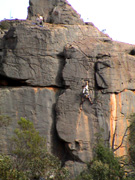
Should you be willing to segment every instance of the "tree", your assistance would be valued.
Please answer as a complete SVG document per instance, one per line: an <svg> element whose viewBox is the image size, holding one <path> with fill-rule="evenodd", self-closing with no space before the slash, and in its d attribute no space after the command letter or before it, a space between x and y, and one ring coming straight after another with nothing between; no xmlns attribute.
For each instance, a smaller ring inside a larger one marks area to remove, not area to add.
<svg viewBox="0 0 135 180"><path fill-rule="evenodd" d="M15 168L14 167L14 163L10 156L4 155L0 155L0 176L1 180L28 180L28 179L25 175L25 173L24 173L20 171L20 172Z"/></svg>
<svg viewBox="0 0 135 180"><path fill-rule="evenodd" d="M0 174L0 178L2 178L2 180L8 180L7 174L10 174L11 177L9 179L12 180L32 180L37 179L37 180L41 177L46 177L44 178L48 180L52 178L52 177L56 180L62 180L66 178L68 173L66 169L61 167L61 165L60 161L56 157L52 155L47 151L45 138L41 137L34 127L33 123L28 120L24 119L26 118L20 118L22 119L18 122L19 128L15 129L14 134L14 135L11 140L11 157L6 157L5 155L2 159L1 167L7 167L3 164L7 162L8 159L9 163L9 167L3 171L3 174ZM11 178L13 174L8 172L16 172L16 177L18 178Z"/></svg>
<svg viewBox="0 0 135 180"><path fill-rule="evenodd" d="M129 118L130 123L129 128L129 134L128 141L129 139L128 144L129 142L128 155L126 161L127 176L131 177L129 178L131 179L135 179L135 113L134 113L130 115Z"/></svg>
<svg viewBox="0 0 135 180"><path fill-rule="evenodd" d="M125 175L124 170L120 163L119 158L115 157L112 150L108 147L105 146L102 138L98 138L102 135L98 136L97 143L94 149L94 159L90 162L88 163L87 167L89 167L85 171L81 173L79 177L77 177L77 180L82 180L80 179L87 180L125 180Z"/></svg>
<svg viewBox="0 0 135 180"><path fill-rule="evenodd" d="M135 168L135 114L131 114L133 115L130 115L130 121L129 132L130 130L129 137L129 151L130 161Z"/></svg>

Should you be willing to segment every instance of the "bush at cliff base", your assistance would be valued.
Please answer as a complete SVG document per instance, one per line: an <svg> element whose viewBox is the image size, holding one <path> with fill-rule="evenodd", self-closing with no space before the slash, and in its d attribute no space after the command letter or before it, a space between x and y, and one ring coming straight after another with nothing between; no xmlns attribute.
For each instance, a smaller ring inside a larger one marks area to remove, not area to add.
<svg viewBox="0 0 135 180"><path fill-rule="evenodd" d="M93 161L92 160L89 164L88 162L88 168L77 177L76 180L126 180L124 169L120 164L119 159L116 157L114 155L111 149L107 147L105 147L103 142L101 139L97 144L94 150L95 155Z"/></svg>
<svg viewBox="0 0 135 180"><path fill-rule="evenodd" d="M61 167L61 164L59 160L54 156L48 153L46 147L46 142L44 138L39 135L39 134L34 127L32 122L29 121L24 118L20 118L22 119L18 122L19 128L14 130L14 134L15 133L11 140L11 156L1 155L0 158L0 176L1 180L30 180L37 179L37 180L41 177L43 177L47 180L52 179L58 180L62 180L67 179L68 175L68 171L64 168Z"/></svg>
<svg viewBox="0 0 135 180"><path fill-rule="evenodd" d="M14 166L13 162L10 157L5 155L0 155L0 176L1 180L14 180L12 179L17 180L27 180L27 178L23 172L21 172L17 171L16 167L15 169Z"/></svg>
<svg viewBox="0 0 135 180"><path fill-rule="evenodd" d="M135 167L135 114L132 114L130 117L130 121L129 132L130 130L129 137L129 152L130 160L131 164Z"/></svg>
<svg viewBox="0 0 135 180"><path fill-rule="evenodd" d="M128 155L126 160L126 164L127 176L130 177L131 180L135 180L135 113L134 113L130 115L129 118L130 125L129 126L129 132L128 141L129 139L128 144L129 148L128 151Z"/></svg>

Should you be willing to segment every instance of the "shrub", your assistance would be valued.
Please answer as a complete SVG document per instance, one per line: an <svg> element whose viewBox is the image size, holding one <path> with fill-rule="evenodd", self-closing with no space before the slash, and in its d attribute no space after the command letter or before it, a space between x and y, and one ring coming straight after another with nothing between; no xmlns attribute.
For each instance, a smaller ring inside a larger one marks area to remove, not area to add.
<svg viewBox="0 0 135 180"><path fill-rule="evenodd" d="M3 158L2 157L2 161L1 168L3 168L3 173L0 174L0 178L2 178L2 180L30 180L37 179L37 180L41 177L43 177L47 180L51 179L52 177L56 180L64 180L68 175L68 173L66 169L61 167L61 164L59 160L54 156L49 153L48 152L46 146L46 142L45 138L41 137L34 127L33 123L28 120L24 119L26 118L20 118L22 119L18 122L19 128L15 129L14 134L14 135L11 140L11 157L7 156ZM8 164L8 166L5 165Z"/></svg>
<svg viewBox="0 0 135 180"><path fill-rule="evenodd" d="M130 133L129 134L129 150L130 162L135 168L135 114L131 114L133 115L130 115L130 124L129 129Z"/></svg>
<svg viewBox="0 0 135 180"><path fill-rule="evenodd" d="M127 159L126 157L125 162L126 172L128 180L134 180L135 178L135 113L134 113L130 115L129 118L130 125L129 126L129 134L128 138L129 142L127 143L129 143L128 154Z"/></svg>
<svg viewBox="0 0 135 180"><path fill-rule="evenodd" d="M104 166L108 167L107 170L107 172L104 172L104 177L106 177L110 180L120 179L122 180L124 177L124 170L121 166L120 163L119 158L115 157L111 149L107 147L106 147L101 143L99 143L96 148L95 150L96 152L96 156L94 161L101 161L102 163L101 167L102 166ZM103 167L104 171L106 170ZM102 179L104 179L103 177Z"/></svg>
<svg viewBox="0 0 135 180"><path fill-rule="evenodd" d="M4 20L0 22L0 29L4 30L8 30L9 29L11 25L10 24L7 20Z"/></svg>
<svg viewBox="0 0 135 180"><path fill-rule="evenodd" d="M89 161L87 170L86 170L80 174L80 176L75 179L77 180L123 180L125 179L125 175L123 167L121 166L118 158L114 156L114 155L111 149L110 148L105 146L102 139L98 140L98 142L94 149L94 153L95 155L93 161L90 162Z"/></svg>
<svg viewBox="0 0 135 180"><path fill-rule="evenodd" d="M28 180L28 179L23 172L19 172L15 167L14 169L14 165L12 159L11 160L10 156L2 155L0 155L0 178L3 180Z"/></svg>

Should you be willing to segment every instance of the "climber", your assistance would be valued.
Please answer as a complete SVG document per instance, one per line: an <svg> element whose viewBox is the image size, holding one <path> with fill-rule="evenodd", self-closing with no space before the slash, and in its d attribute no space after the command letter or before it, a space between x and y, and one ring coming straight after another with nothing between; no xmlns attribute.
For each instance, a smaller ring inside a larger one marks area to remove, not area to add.
<svg viewBox="0 0 135 180"><path fill-rule="evenodd" d="M37 18L36 19L37 25L42 26L43 26L43 17L38 14L37 13Z"/></svg>
<svg viewBox="0 0 135 180"><path fill-rule="evenodd" d="M93 104L91 99L90 96L89 92L88 81L87 81L85 86L83 88L82 94L82 98L80 106L80 110L82 110L82 106L84 101L86 100L84 99L89 99L90 103Z"/></svg>
<svg viewBox="0 0 135 180"><path fill-rule="evenodd" d="M92 104L92 103L89 92L88 81L87 81L85 86L83 88L83 96L84 98L88 98L91 104Z"/></svg>

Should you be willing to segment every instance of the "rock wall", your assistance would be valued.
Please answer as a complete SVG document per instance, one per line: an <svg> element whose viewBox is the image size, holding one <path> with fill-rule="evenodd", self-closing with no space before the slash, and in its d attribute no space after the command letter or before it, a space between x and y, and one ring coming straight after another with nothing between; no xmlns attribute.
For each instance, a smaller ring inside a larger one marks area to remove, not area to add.
<svg viewBox="0 0 135 180"><path fill-rule="evenodd" d="M68 2L69 1L63 0L31 0L29 1L30 5L28 9L28 19L33 20L35 20L36 15L39 14L43 16L44 17L44 21L49 23L62 24L73 24L71 25L78 24L84 24L83 20L80 19L80 15L72 8Z"/></svg>
<svg viewBox="0 0 135 180"><path fill-rule="evenodd" d="M17 121L20 117L24 117L34 122L35 127L41 134L47 138L47 144L49 151L58 156L65 165L69 168L73 175L77 175L85 166L85 162L90 161L93 156L93 147L95 143L95 134L100 132L100 129L104 129L103 136L105 141L111 145L114 149L118 149L115 153L120 156L127 153L127 143L125 138L124 143L120 146L125 132L128 125L128 116L135 111L135 76L134 72L135 62L135 46L114 41L91 24L85 24L80 20L80 24L76 24L78 15L71 16L71 11L76 12L64 1L53 1L42 0L38 1L30 0L29 15L29 19L34 18L34 13L42 12L50 18L52 17L53 7L58 5L62 11L66 11L65 19L71 19L70 24L67 20L66 23L52 21L55 24L45 23L43 28L33 24L33 20L20 21L18 24L13 25L5 35L0 38L0 103L1 101L0 114L3 116L8 115L12 120L8 127L0 127L0 151L8 151L9 139L12 134L14 129L17 125ZM82 97L82 88L88 80L89 83L90 93L93 104L86 99L83 103L81 109ZM70 10L65 9L65 6L70 8Z"/></svg>

